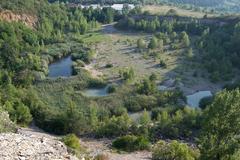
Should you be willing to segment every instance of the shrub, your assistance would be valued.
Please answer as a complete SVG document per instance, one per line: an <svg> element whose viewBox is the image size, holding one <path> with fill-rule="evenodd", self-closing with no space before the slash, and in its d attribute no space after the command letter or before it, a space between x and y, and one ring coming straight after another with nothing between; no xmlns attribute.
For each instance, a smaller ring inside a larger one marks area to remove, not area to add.
<svg viewBox="0 0 240 160"><path fill-rule="evenodd" d="M125 151L130 152L138 150L142 150L150 148L149 147L149 142L146 138L142 137L139 137L131 135L126 135L128 136L125 136L118 138L114 141L113 142L112 146L117 149Z"/></svg>
<svg viewBox="0 0 240 160"><path fill-rule="evenodd" d="M157 98L152 95L149 96L145 95L138 95L134 96L130 96L126 97L126 99L124 101L124 105L128 110L128 111L132 112L136 112L141 111L144 109L150 110L152 107L156 107L157 105Z"/></svg>
<svg viewBox="0 0 240 160"><path fill-rule="evenodd" d="M95 57L96 53L92 50L87 50L89 51L80 51L77 53L73 53L72 56L72 60L76 61L77 60L81 60L87 63L91 63L89 62Z"/></svg>
<svg viewBox="0 0 240 160"><path fill-rule="evenodd" d="M152 73L149 78L150 81L156 81L157 79L157 75L154 73Z"/></svg>
<svg viewBox="0 0 240 160"><path fill-rule="evenodd" d="M115 93L117 89L115 85L110 85L107 90L108 93Z"/></svg>
<svg viewBox="0 0 240 160"><path fill-rule="evenodd" d="M198 150L195 150L187 146L186 144L177 142L178 141L173 141L170 143L168 143L164 141L159 141L154 147L153 151L153 155L152 159L155 160L190 160L194 160L198 159L199 155L199 154Z"/></svg>
<svg viewBox="0 0 240 160"><path fill-rule="evenodd" d="M107 64L106 64L105 68L112 68L113 66L114 65L109 63Z"/></svg>
<svg viewBox="0 0 240 160"><path fill-rule="evenodd" d="M155 136L155 138L159 138L158 135L161 135L161 137L173 139L174 138L192 137L196 131L200 129L199 120L200 122L201 112L197 110L191 108L185 107L186 108L172 110L166 109L158 110L154 110L153 115L154 115L153 119L157 117L158 124L157 122L156 124L151 131L151 135Z"/></svg>
<svg viewBox="0 0 240 160"><path fill-rule="evenodd" d="M138 39L137 42L137 48L140 49L145 49L146 48L146 44L143 39Z"/></svg>
<svg viewBox="0 0 240 160"><path fill-rule="evenodd" d="M148 45L148 48L151 49L156 49L158 46L158 42L157 38L153 37L150 41Z"/></svg>
<svg viewBox="0 0 240 160"><path fill-rule="evenodd" d="M202 98L199 103L199 107L202 109L204 109L209 105L212 103L213 99L213 97L211 96L203 98Z"/></svg>
<svg viewBox="0 0 240 160"><path fill-rule="evenodd" d="M146 80L142 80L144 81L142 82L138 84L137 83L138 93L141 94L150 95L155 93L157 89L155 82L148 80L150 79L144 79Z"/></svg>
<svg viewBox="0 0 240 160"><path fill-rule="evenodd" d="M160 67L167 68L167 64L162 60L160 60L160 64L159 62Z"/></svg>
<svg viewBox="0 0 240 160"><path fill-rule="evenodd" d="M120 116L125 114L126 112L127 114L127 109L124 107L118 106L120 107L113 107L111 110L111 114L116 116Z"/></svg>
<svg viewBox="0 0 240 160"><path fill-rule="evenodd" d="M123 79L123 80L128 81L130 81L134 79L135 75L133 68L127 68L123 70L121 70L119 71L120 77L124 78Z"/></svg>
<svg viewBox="0 0 240 160"><path fill-rule="evenodd" d="M76 150L80 150L80 145L78 137L74 134L69 134L65 136L62 138L62 140L64 143L66 145L72 149Z"/></svg>
<svg viewBox="0 0 240 160"><path fill-rule="evenodd" d="M32 116L30 112L29 108L22 103L21 102L17 102L14 107L15 107L14 118L17 122L19 124L25 126L29 124L32 120Z"/></svg>
<svg viewBox="0 0 240 160"><path fill-rule="evenodd" d="M16 130L16 126L9 118L9 116L7 112L3 111L0 109L0 133L5 132L15 132Z"/></svg>
<svg viewBox="0 0 240 160"><path fill-rule="evenodd" d="M129 117L127 113L123 115L118 117L113 116L111 119L107 119L104 123L103 121L102 123L99 128L98 128L96 133L98 137L111 137L122 136L128 134L129 131L132 125L132 121Z"/></svg>
<svg viewBox="0 0 240 160"><path fill-rule="evenodd" d="M171 16L177 16L178 14L176 10L174 9L169 9L167 13L166 14L166 15Z"/></svg>
<svg viewBox="0 0 240 160"><path fill-rule="evenodd" d="M101 88L106 86L106 84L103 80L97 79L90 79L88 82L88 87L91 88Z"/></svg>

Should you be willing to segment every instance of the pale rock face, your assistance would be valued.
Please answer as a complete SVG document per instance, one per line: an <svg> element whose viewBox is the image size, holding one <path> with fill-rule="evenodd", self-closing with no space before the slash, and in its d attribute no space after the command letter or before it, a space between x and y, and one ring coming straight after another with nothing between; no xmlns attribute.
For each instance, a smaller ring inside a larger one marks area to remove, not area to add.
<svg viewBox="0 0 240 160"><path fill-rule="evenodd" d="M0 134L0 159L3 160L79 160L75 157L68 153L67 148L63 143L57 140L50 136L44 136L44 134L27 134L23 132L24 133L4 133Z"/></svg>
<svg viewBox="0 0 240 160"><path fill-rule="evenodd" d="M36 16L24 14L16 14L11 11L7 10L3 10L5 11L0 11L0 20L4 20L10 22L21 22L27 26L31 28L34 28L36 25L38 20Z"/></svg>

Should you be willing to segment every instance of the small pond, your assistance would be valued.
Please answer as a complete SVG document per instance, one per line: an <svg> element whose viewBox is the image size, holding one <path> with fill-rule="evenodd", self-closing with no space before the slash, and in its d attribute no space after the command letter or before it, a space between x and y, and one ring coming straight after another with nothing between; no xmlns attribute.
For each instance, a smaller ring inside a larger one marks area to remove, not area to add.
<svg viewBox="0 0 240 160"><path fill-rule="evenodd" d="M159 91L164 91L168 89L168 87L163 85L158 85L157 87Z"/></svg>
<svg viewBox="0 0 240 160"><path fill-rule="evenodd" d="M109 95L108 91L109 85L106 86L102 88L91 88L87 89L82 92L83 95L89 97L102 97L107 96Z"/></svg>
<svg viewBox="0 0 240 160"><path fill-rule="evenodd" d="M199 103L202 98L213 96L211 92L212 91L200 91L195 93L191 95L188 95L187 98L187 104L191 107L199 107Z"/></svg>
<svg viewBox="0 0 240 160"><path fill-rule="evenodd" d="M67 57L62 58L59 60L54 62L49 65L49 72L48 77L54 78L57 77L68 77L72 76L72 61L71 56L67 56Z"/></svg>

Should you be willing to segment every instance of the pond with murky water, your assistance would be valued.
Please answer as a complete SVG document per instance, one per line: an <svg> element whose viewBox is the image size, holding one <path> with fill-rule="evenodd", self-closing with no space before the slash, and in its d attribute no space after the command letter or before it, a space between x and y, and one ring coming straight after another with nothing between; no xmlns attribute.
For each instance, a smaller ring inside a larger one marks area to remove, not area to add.
<svg viewBox="0 0 240 160"><path fill-rule="evenodd" d="M211 92L212 91L199 91L191 95L188 95L187 98L187 104L191 107L199 107L199 104L201 100L202 99L206 97L210 97L213 96Z"/></svg>
<svg viewBox="0 0 240 160"><path fill-rule="evenodd" d="M68 77L72 76L72 70L73 72L72 65L72 61L71 56L66 56L68 57L61 58L61 59L50 64L48 68L49 70L48 77L54 78L59 77Z"/></svg>

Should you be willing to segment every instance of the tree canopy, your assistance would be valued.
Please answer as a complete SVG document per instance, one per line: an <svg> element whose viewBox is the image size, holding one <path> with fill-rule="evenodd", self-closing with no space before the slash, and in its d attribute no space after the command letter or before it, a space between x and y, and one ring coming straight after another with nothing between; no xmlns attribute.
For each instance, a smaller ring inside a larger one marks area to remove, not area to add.
<svg viewBox="0 0 240 160"><path fill-rule="evenodd" d="M239 137L240 131L240 109L239 107L240 103L239 98L240 100L240 93L239 89L231 91L224 91L216 95L211 105L208 106L204 113L204 120L203 124L202 133L199 141L200 143L201 159L206 160L212 159L221 160L229 160L234 159L234 157L238 155L240 147L240 141Z"/></svg>

